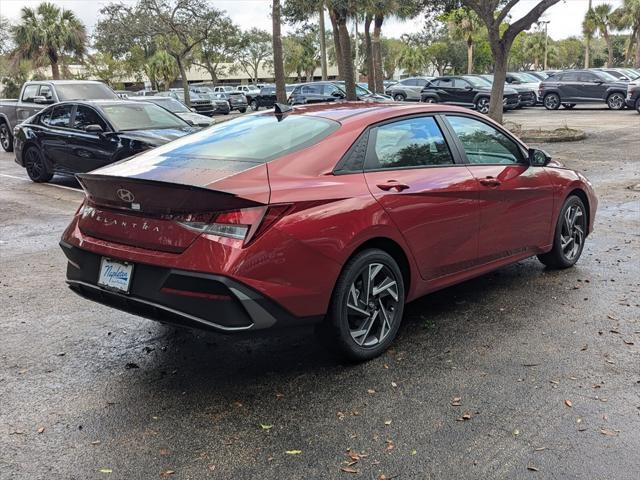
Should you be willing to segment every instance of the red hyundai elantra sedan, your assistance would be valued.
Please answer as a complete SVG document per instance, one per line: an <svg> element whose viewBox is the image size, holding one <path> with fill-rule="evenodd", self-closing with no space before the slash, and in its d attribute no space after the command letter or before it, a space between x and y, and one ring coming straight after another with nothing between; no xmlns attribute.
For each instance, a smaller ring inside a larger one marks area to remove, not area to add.
<svg viewBox="0 0 640 480"><path fill-rule="evenodd" d="M370 359L385 350L397 335L405 303L423 295L534 255L551 268L571 267L580 257L587 235L592 231L597 202L591 185L584 176L551 160L545 152L529 148L489 118L461 108L421 104L344 103L310 105L252 114L214 126L119 163L78 176L87 196L63 236L61 245L68 259L67 282L73 290L85 298L156 320L193 327L232 332L317 323L322 337L353 360Z"/></svg>

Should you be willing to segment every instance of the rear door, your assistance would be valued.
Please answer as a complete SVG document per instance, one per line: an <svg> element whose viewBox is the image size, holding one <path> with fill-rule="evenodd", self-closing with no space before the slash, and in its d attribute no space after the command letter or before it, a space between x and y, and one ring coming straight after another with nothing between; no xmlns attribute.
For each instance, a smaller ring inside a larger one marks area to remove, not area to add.
<svg viewBox="0 0 640 480"><path fill-rule="evenodd" d="M535 252L536 248L545 245L550 237L551 222L553 207L553 189L551 180L544 168L531 166L522 149L516 142L494 126L477 118L460 114L448 114L446 118L451 129L459 142L459 149L465 152L469 171L475 176L479 202L479 262L486 263L528 251Z"/></svg>
<svg viewBox="0 0 640 480"><path fill-rule="evenodd" d="M562 79L559 83L558 90L562 101L582 101L583 97L582 89L582 85L579 79L578 72L566 72L562 74Z"/></svg>
<svg viewBox="0 0 640 480"><path fill-rule="evenodd" d="M476 196L476 181L464 164L455 162L455 156L447 144L437 116L412 116L382 124L370 130L365 165L365 177L370 191L390 216L404 237L419 267L421 276L430 280L466 269L474 263L477 255L478 207Z"/></svg>

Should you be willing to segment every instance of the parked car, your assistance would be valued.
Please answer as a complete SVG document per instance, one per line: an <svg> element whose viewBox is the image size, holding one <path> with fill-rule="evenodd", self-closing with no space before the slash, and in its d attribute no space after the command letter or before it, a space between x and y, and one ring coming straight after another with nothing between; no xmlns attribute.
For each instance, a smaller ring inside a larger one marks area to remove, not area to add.
<svg viewBox="0 0 640 480"><path fill-rule="evenodd" d="M373 359L391 345L400 327L406 301L535 255L549 268L567 268L575 264L593 227L597 203L591 184L581 174L553 161L544 151L529 148L500 125L470 110L442 105L406 104L370 105L358 101L273 110L235 118L131 159L78 177L88 197L64 232L60 245L68 258L67 283L78 295L108 306L164 322L230 333L315 323L322 339L354 361Z"/></svg>
<svg viewBox="0 0 640 480"><path fill-rule="evenodd" d="M136 96L154 96L158 95L158 91L153 89L142 89L144 90L140 90L135 93Z"/></svg>
<svg viewBox="0 0 640 480"><path fill-rule="evenodd" d="M546 74L546 73L538 71L527 71L523 73L526 73L534 77L541 81L546 79L549 75Z"/></svg>
<svg viewBox="0 0 640 480"><path fill-rule="evenodd" d="M420 101L421 97L421 92L427 83L435 77L430 77L426 76L424 77L411 77L401 80L386 88L385 93L390 96L396 101Z"/></svg>
<svg viewBox="0 0 640 480"><path fill-rule="evenodd" d="M52 80L50 81L30 81L23 84L19 98L15 100L0 100L0 145L7 152L13 151L13 131L15 126L44 108L48 105L63 101L81 99L119 99L118 95L109 87L101 82L94 81L62 80Z"/></svg>
<svg viewBox="0 0 640 480"><path fill-rule="evenodd" d="M383 87L386 89L393 85L394 85L399 82L396 80L383 80Z"/></svg>
<svg viewBox="0 0 640 480"><path fill-rule="evenodd" d="M245 113L248 107L248 103L246 97L240 92L234 92L216 92L215 95L219 100L225 100L229 103L231 111L236 110L241 113Z"/></svg>
<svg viewBox="0 0 640 480"><path fill-rule="evenodd" d="M190 86L190 93L194 93L203 98L207 98L211 101L214 108L214 114L219 114L228 115L231 110L230 104L225 96L220 96L218 93L214 92L212 88L207 86L202 86L197 84Z"/></svg>
<svg viewBox="0 0 640 480"><path fill-rule="evenodd" d="M615 78L619 81L626 82L633 81L640 78L640 74L628 69L618 68L594 68L589 70L597 71L601 71L607 73Z"/></svg>
<svg viewBox="0 0 640 480"><path fill-rule="evenodd" d="M197 113L208 116L212 116L216 110L216 107L208 97L195 93L189 92L190 100L190 108ZM181 89L172 89L168 91L160 92L156 95L158 96L169 97L177 100L186 105L184 90L180 88Z"/></svg>
<svg viewBox="0 0 640 480"><path fill-rule="evenodd" d="M268 108L272 108L276 102L276 86L263 86L257 95L254 95L249 105L252 111L258 111L261 107Z"/></svg>
<svg viewBox="0 0 640 480"><path fill-rule="evenodd" d="M561 105L569 109L580 103L606 102L607 106L613 110L619 110L625 108L625 98L627 91L627 84L618 80L606 72L585 70L571 70L558 73L541 82L540 86L539 95L545 107L549 110L556 110Z"/></svg>
<svg viewBox="0 0 640 480"><path fill-rule="evenodd" d="M254 85L238 85L235 90L243 94L244 94L247 100L248 104L251 104L252 99L259 94L262 87L258 87Z"/></svg>
<svg viewBox="0 0 640 480"><path fill-rule="evenodd" d="M128 100L150 102L163 108L178 116L192 126L203 127L207 127L215 123L211 117L199 114L194 112L181 102L171 97L154 96L146 97L134 97L136 96L128 98Z"/></svg>
<svg viewBox="0 0 640 480"><path fill-rule="evenodd" d="M534 84L512 79L512 83L506 82L505 87L517 91L519 102L516 108L529 107L534 106L538 103L537 94L538 86L539 82ZM487 81L487 86L493 86L494 76L493 74L484 74L480 75L472 75L481 78ZM510 77L508 73L506 77Z"/></svg>
<svg viewBox="0 0 640 480"><path fill-rule="evenodd" d="M344 88L344 81L321 81L315 82L303 83L296 86L289 97L288 103L292 105L309 104L313 103L332 102L339 100L343 100L347 97ZM356 86L356 94L358 100L368 100L376 102L387 102L392 101L388 96L375 94L357 85Z"/></svg>
<svg viewBox="0 0 640 480"><path fill-rule="evenodd" d="M212 86L214 92L225 92L229 93L236 92L236 88L230 85L218 85L216 86Z"/></svg>
<svg viewBox="0 0 640 480"><path fill-rule="evenodd" d="M635 108L639 114L640 112L640 80L635 82L630 82L627 87L626 105L630 108Z"/></svg>
<svg viewBox="0 0 640 480"><path fill-rule="evenodd" d="M489 112L490 100L492 87L487 80L471 75L465 75L463 76L445 76L436 78L430 81L423 89L421 93L421 101L429 103L441 103L464 106L470 108L474 108L481 113L485 114ZM509 87L505 86L503 96L503 105L506 110L518 108L519 103L519 95L517 91Z"/></svg>
<svg viewBox="0 0 640 480"><path fill-rule="evenodd" d="M18 125L14 130L16 162L26 169L28 176L35 182L48 182L56 172L69 174L87 172L168 142L197 130L180 118L163 108L148 102L137 102L117 99L113 100L76 101L58 103L47 108Z"/></svg>

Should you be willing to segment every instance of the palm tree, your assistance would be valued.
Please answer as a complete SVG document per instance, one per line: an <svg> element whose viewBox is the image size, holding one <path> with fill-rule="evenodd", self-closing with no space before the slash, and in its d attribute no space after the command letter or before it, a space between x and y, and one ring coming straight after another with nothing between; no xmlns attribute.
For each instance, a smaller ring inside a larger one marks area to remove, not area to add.
<svg viewBox="0 0 640 480"><path fill-rule="evenodd" d="M287 99L285 89L285 77L283 57L282 37L281 32L281 11L280 0L273 0L272 5L272 34L273 56L273 63L276 88L276 97L278 102L282 103L286 103Z"/></svg>
<svg viewBox="0 0 640 480"><path fill-rule="evenodd" d="M528 57L533 59L534 68L540 68L540 58L544 58L545 46L545 40L543 32L537 32L533 34L526 37L525 44L525 52Z"/></svg>
<svg viewBox="0 0 640 480"><path fill-rule="evenodd" d="M144 67L148 78L155 79L157 84L157 79L161 79L164 90L169 90L172 84L177 78L179 74L178 66L174 58L165 50L158 50L149 58Z"/></svg>
<svg viewBox="0 0 640 480"><path fill-rule="evenodd" d="M53 79L60 79L59 61L64 54L74 54L80 56L84 54L86 46L86 28L71 10L62 10L53 4L44 2L34 9L27 7L22 7L20 22L12 30L15 42L18 46L16 52L17 59L29 59L37 63L49 60Z"/></svg>
<svg viewBox="0 0 640 480"><path fill-rule="evenodd" d="M414 76L423 73L426 63L425 53L423 49L418 46L404 45L398 59L398 66L402 68L407 75Z"/></svg>
<svg viewBox="0 0 640 480"><path fill-rule="evenodd" d="M625 53L625 61L631 65L631 54L634 44L636 50L635 57L635 66L640 68L640 0L623 0L623 5L612 13L616 29L621 30L630 30Z"/></svg>
<svg viewBox="0 0 640 480"><path fill-rule="evenodd" d="M479 18L476 13L466 8L458 8L441 17L448 25L450 31L453 38L459 40L464 40L467 45L467 74L473 73L473 56L474 40L478 31L481 27L481 23Z"/></svg>
<svg viewBox="0 0 640 480"><path fill-rule="evenodd" d="M589 69L590 65L590 44L596 29L594 18L593 10L591 4L591 0L589 0L589 6L586 14L583 20L582 27L583 33L585 40L585 60L584 67Z"/></svg>
<svg viewBox="0 0 640 480"><path fill-rule="evenodd" d="M612 15L613 11L611 4L599 4L593 10L593 23L597 29L604 38L607 48L608 54L607 67L613 67L613 50L612 41L610 35L610 30L613 25Z"/></svg>

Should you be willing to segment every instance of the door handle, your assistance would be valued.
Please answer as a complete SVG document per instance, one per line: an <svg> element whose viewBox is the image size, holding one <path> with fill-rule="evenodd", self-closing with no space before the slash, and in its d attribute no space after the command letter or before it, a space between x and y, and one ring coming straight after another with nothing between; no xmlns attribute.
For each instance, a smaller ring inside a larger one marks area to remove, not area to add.
<svg viewBox="0 0 640 480"><path fill-rule="evenodd" d="M410 188L409 185L404 184L398 182L394 180L390 180L386 183L379 184L375 185L380 189L384 191L389 191L393 189L394 189L399 192Z"/></svg>
<svg viewBox="0 0 640 480"><path fill-rule="evenodd" d="M493 177L489 176L479 180L479 183L484 186L489 187L497 187L501 185L501 182L497 179Z"/></svg>

